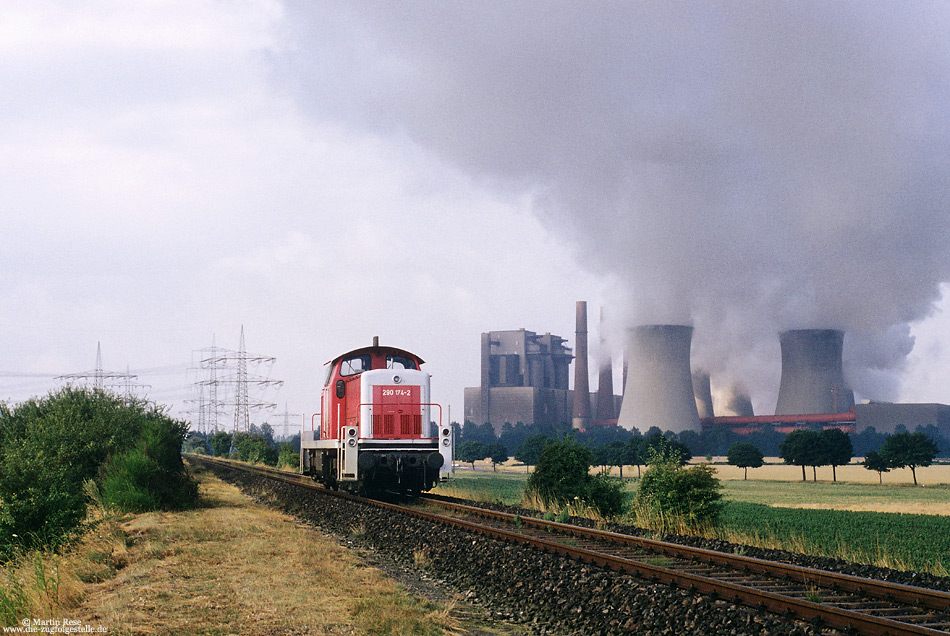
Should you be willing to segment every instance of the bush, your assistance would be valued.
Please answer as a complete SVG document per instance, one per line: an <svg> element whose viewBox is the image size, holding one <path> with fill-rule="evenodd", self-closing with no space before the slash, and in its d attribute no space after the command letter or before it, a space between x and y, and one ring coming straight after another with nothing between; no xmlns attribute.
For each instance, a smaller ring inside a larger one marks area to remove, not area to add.
<svg viewBox="0 0 950 636"><path fill-rule="evenodd" d="M100 390L65 388L40 400L30 400L11 410L4 408L0 414L0 549L8 554L15 543L26 548L53 546L79 526L85 515L86 500L82 490L83 481L96 477L100 465L112 454L130 446L139 433L146 410L142 403L126 403L123 399Z"/></svg>
<svg viewBox="0 0 950 636"><path fill-rule="evenodd" d="M146 422L135 448L112 457L103 467L101 482L102 501L107 506L113 506L125 512L140 512L162 508L181 508L189 506L197 497L197 485L185 470L180 455L182 443L187 432L187 425L167 418L153 418Z"/></svg>
<svg viewBox="0 0 950 636"><path fill-rule="evenodd" d="M79 527L85 517L87 498L82 487L87 480L107 477L99 468L108 462L114 465L112 480L124 478L130 485L152 460L176 472L179 480L152 484L151 488L171 488L186 497L195 492L194 486L187 486L179 449L187 427L182 423L174 422L158 409L136 401L131 402L101 390L65 388L42 399L25 402L12 409L0 407L0 556L8 556L18 548L54 547ZM138 455L120 458L134 450L141 451ZM158 494L159 502L164 501L167 495ZM123 499L131 498L126 487ZM145 497L138 502L144 506Z"/></svg>
<svg viewBox="0 0 950 636"><path fill-rule="evenodd" d="M604 516L613 516L622 512L624 495L621 481L602 474L596 477L589 475L593 455L590 450L571 439L563 439L552 443L544 447L535 470L528 479L526 491L529 495L534 494L546 505L564 506L579 500L596 509L598 513Z"/></svg>
<svg viewBox="0 0 950 636"><path fill-rule="evenodd" d="M238 432L234 434L233 441L235 452L232 457L239 460L251 463L263 463L270 466L276 466L278 461L278 451L263 434Z"/></svg>
<svg viewBox="0 0 950 636"><path fill-rule="evenodd" d="M687 468L680 466L676 458L661 452L654 456L642 478L634 504L639 511L647 513L652 519L654 525L669 530L682 526L693 527L714 525L718 523L723 505L720 491L722 487L711 466L703 464Z"/></svg>
<svg viewBox="0 0 950 636"><path fill-rule="evenodd" d="M230 451L232 442L232 438L230 433L223 431L218 431L209 437L208 443L211 447L213 455L219 457L227 457Z"/></svg>
<svg viewBox="0 0 950 636"><path fill-rule="evenodd" d="M300 452L294 448L293 444L285 442L280 444L277 467L290 470L300 471Z"/></svg>

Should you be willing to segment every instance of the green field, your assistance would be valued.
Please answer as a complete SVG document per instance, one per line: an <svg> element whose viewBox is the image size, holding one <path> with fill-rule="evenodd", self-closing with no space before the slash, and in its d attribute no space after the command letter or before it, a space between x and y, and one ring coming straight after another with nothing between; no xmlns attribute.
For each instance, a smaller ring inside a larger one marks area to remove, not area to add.
<svg viewBox="0 0 950 636"><path fill-rule="evenodd" d="M950 573L950 520L948 516L783 508L730 500L724 508L720 538L732 541L768 547L782 547L793 551L832 557L906 570L925 571L944 576Z"/></svg>
<svg viewBox="0 0 950 636"><path fill-rule="evenodd" d="M754 480L723 480L726 503L721 526L704 534L729 541L833 557L899 569L925 571L944 576L950 574L950 515L844 510L848 508L881 508L916 512L930 510L945 511L950 504L950 486L917 487L852 483L812 483ZM459 470L451 482L440 485L435 492L469 499L517 505L522 504L526 474ZM638 479L625 482L631 496L635 493Z"/></svg>

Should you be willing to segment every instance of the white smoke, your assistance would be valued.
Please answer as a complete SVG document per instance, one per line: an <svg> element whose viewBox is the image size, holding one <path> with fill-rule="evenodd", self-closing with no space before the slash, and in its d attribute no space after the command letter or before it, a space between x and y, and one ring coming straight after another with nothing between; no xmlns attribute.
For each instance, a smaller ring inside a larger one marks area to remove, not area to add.
<svg viewBox="0 0 950 636"><path fill-rule="evenodd" d="M590 266L623 282L610 314L631 323L693 323L695 364L711 370L716 385L742 382L756 398L758 412L771 412L779 373L778 330L810 327L846 329L846 371L860 397L895 398L897 373L914 344L906 324L931 312L941 282L950 280L950 140L946 104L950 102L950 6L923 2L760 2L500 2L291 2L287 6L294 52L276 63L280 79L293 83L296 97L313 112L388 134L402 135L499 188L536 191L536 213L563 228Z"/></svg>

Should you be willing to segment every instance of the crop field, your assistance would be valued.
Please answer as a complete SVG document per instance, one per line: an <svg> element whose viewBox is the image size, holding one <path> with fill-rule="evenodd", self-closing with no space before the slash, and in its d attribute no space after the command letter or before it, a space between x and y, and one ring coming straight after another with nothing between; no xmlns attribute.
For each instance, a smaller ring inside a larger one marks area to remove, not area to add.
<svg viewBox="0 0 950 636"><path fill-rule="evenodd" d="M793 466L766 466L750 471L750 480L744 481L740 470L730 466L716 466L722 480L724 498L727 502L720 527L709 530L704 534L734 542L832 557L907 570L927 571L939 575L950 575L950 465L931 466L932 485L916 487L900 481L878 485L876 472L873 483L842 481L851 469L869 473L860 466L838 468L838 483L823 480L819 469L819 482L802 482L800 469ZM482 501L521 505L526 477L522 466L502 471L458 469L452 483L440 485L435 492ZM764 479L765 474L787 476L784 471L772 469L789 469L790 480ZM626 479L626 488L633 496L640 480ZM736 471L732 479L726 477L729 469ZM625 475L637 475L635 470L625 470Z"/></svg>
<svg viewBox="0 0 950 636"><path fill-rule="evenodd" d="M944 576L950 574L950 516L778 508L747 502L729 501L724 509L722 528L713 534L726 540L765 547L780 547L803 553L842 558L851 561L874 564L904 570L925 571Z"/></svg>
<svg viewBox="0 0 950 636"><path fill-rule="evenodd" d="M785 464L778 458L765 458L765 466L748 470L748 481L785 481L802 483L802 472L800 467ZM847 482L878 485L879 481L878 473L866 469L857 462L846 466L839 466L836 471L838 482ZM950 463L940 463L927 467L917 468L916 472L919 485L950 485ZM893 469L880 477L884 486L914 485L910 469ZM713 458L713 464L720 479L727 480L743 480L743 469L725 463L725 458ZM832 467L825 466L817 469L818 482L832 482ZM806 467L807 478L810 483L813 477L812 468Z"/></svg>

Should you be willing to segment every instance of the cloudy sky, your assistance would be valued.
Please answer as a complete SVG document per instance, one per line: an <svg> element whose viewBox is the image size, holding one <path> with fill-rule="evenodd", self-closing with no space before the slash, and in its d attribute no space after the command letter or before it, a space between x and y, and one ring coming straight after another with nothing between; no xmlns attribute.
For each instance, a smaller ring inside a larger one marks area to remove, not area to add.
<svg viewBox="0 0 950 636"><path fill-rule="evenodd" d="M599 354L596 311L606 306L608 348L618 360L625 327L650 321L694 324L693 363L711 370L715 389L738 383L750 390L757 412L773 411L780 370L777 331L792 327L846 328L846 374L859 398L950 402L950 303L940 300L950 276L950 10L937 3L839 2L630 3L181 1L71 3L11 0L0 9L0 294L0 399L19 401L58 385L52 376L93 370L98 342L105 370L136 373L149 397L182 413L194 407L194 364L212 343L235 350L243 324L248 351L278 359L253 371L285 383L261 397L301 414L316 410L323 362L378 335L427 359L435 398L461 417L463 387L477 385L480 332L521 328L573 338L574 301L591 303L592 351Z"/></svg>

